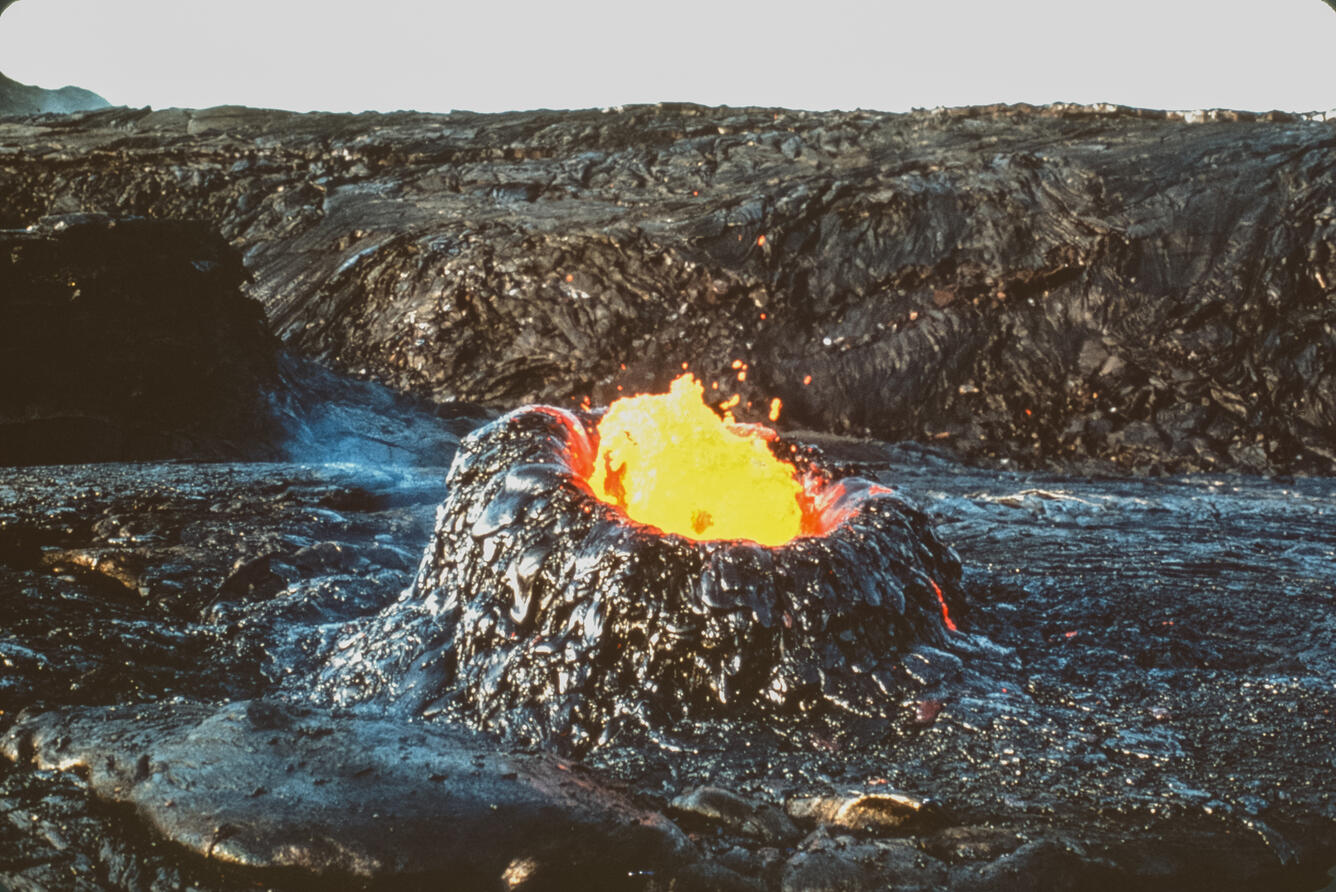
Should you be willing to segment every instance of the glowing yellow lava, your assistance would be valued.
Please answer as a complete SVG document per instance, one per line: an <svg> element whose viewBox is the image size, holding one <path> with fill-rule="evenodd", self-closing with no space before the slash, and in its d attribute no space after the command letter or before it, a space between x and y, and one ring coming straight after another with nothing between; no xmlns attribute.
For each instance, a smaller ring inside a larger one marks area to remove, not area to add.
<svg viewBox="0 0 1336 892"><path fill-rule="evenodd" d="M675 379L668 394L632 396L614 401L599 424L599 450L589 482L597 498L623 508L632 519L697 540L746 539L770 546L782 545L800 534L803 520L799 497L802 492L794 467L775 458L761 435L734 430L703 402L704 386L688 373Z"/></svg>

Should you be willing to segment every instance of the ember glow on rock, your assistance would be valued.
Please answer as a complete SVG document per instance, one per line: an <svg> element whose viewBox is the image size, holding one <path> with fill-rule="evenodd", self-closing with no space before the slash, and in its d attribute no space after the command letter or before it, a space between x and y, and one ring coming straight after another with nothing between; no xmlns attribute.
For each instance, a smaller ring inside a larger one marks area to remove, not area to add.
<svg viewBox="0 0 1336 892"><path fill-rule="evenodd" d="M639 395L614 401L598 425L599 447L589 484L596 497L623 510L634 520L696 540L750 540L768 546L784 545L803 532L802 488L794 467L773 457L761 428L737 426L729 412L721 419L703 402L704 386L689 373L676 378L667 394Z"/></svg>

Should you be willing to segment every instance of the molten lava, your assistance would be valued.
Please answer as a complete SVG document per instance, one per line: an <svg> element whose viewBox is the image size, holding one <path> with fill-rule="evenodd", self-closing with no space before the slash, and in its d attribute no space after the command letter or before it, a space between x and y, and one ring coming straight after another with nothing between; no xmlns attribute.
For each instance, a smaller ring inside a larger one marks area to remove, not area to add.
<svg viewBox="0 0 1336 892"><path fill-rule="evenodd" d="M770 547L785 544L803 532L803 515L800 498L803 491L794 467L775 458L760 433L740 431L728 414L722 421L703 401L703 385L689 373L676 378L667 394L634 396L614 401L598 426L599 449L589 483L597 498L621 508L634 520L696 540L748 539Z"/></svg>

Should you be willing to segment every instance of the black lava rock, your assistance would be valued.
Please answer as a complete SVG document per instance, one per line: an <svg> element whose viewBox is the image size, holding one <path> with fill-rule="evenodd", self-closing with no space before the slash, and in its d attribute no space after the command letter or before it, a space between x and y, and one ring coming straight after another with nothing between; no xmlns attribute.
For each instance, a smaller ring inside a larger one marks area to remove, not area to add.
<svg viewBox="0 0 1336 892"><path fill-rule="evenodd" d="M32 231L0 231L0 462L11 464L174 457L276 457L279 438L267 398L278 382L277 342L268 331L261 306L239 293L246 274L236 253L209 227L199 224L76 215L49 219Z"/></svg>
<svg viewBox="0 0 1336 892"><path fill-rule="evenodd" d="M648 666L697 683L683 699L593 681L660 677L607 650L618 616L587 607L605 590L647 617L619 585L647 571L641 553L706 570L715 557L644 545L636 528L610 526L598 505L568 522L598 545L588 586L549 554L553 615L488 561L519 553L515 581L533 565L514 547L561 497L542 488L565 472L539 451L533 473L485 458L460 549L484 557L468 571L492 586L466 602L430 587L453 556L431 550L415 587L408 567L428 543L442 478L393 466L451 453L475 406L449 419L308 367L310 388L282 396L311 454L360 462L322 466L158 464L6 468L0 483L0 885L16 888L308 888L315 883L596 884L625 888L1321 888L1336 857L1331 481L1218 475L1151 481L970 468L932 448L804 433L864 475L925 506L988 608L954 615L969 635L906 639L883 710L854 645L835 678L781 704L766 699L765 672L733 672L726 705L714 672L694 671L677 649L644 649ZM927 439L967 457L1090 470L1107 458L1144 471L1207 467L1332 472L1332 125L1288 116L1059 107L936 111L902 116L666 107L503 115L300 116L249 110L114 110L0 126L0 225L24 228L50 212L210 219L257 274L252 287L291 346L355 374L435 397L466 396L494 408L660 388L683 358L757 411L781 395L788 419L808 427ZM625 784L648 811L630 807L581 766L480 741L450 720L484 720L480 690L501 704L487 721L517 736L547 733L565 695L535 667L573 674L591 665L573 744L596 740L602 716L669 723L589 749L585 763ZM697 626L758 660L734 619L764 640L762 588L721 586ZM457 662L466 621L480 649L511 622L497 679ZM699 790L689 847L655 813ZM539 621L573 632L571 653L539 654ZM902 630L869 612L873 645ZM520 702L520 692L554 692L554 709ZM920 584L904 614L933 615ZM759 558L720 559L721 577ZM27 281L17 307L49 285ZM18 232L21 245L58 234Z"/></svg>
<svg viewBox="0 0 1336 892"><path fill-rule="evenodd" d="M728 871L741 872L752 889L810 888L856 876L868 888L1104 888L1112 875L1126 888L1305 891L1322 887L1335 856L1336 659L1331 550L1336 524L1330 481L1212 476L1159 480L1063 477L971 468L919 448L824 438L822 459L883 483L929 511L937 535L959 551L976 605L953 617L979 651L963 657L921 644L902 656L908 701L874 716L821 708L794 718L764 706L734 714L723 708L591 748L582 766L526 754L453 725L443 673L455 666L439 615L413 593L413 563L431 540L444 472L344 463L323 465L156 463L0 468L0 738L0 885L15 889L308 889L336 877L430 889L481 875L608 879L609 889L742 888ZM690 826L693 844L660 868L631 844L676 836L653 815L669 808ZM637 828L625 810L606 811L609 772L652 818ZM333 679L339 673L347 692L384 691L363 709L330 708ZM255 565L282 579L281 592L228 584ZM512 811L513 795L554 811ZM562 805L586 794L593 811Z"/></svg>
<svg viewBox="0 0 1336 892"><path fill-rule="evenodd" d="M180 703L151 704L125 710L71 709L23 717L0 741L0 754L45 768L79 768L98 797L129 804L157 833L212 861L314 877L340 888L354 888L373 880L399 888L499 888L498 878L527 882L530 888L618 888L628 877L692 859L686 836L663 816L643 810L567 762L546 754L498 754L486 741L457 729L411 728L375 717L329 716L262 700L234 702L220 708Z"/></svg>
<svg viewBox="0 0 1336 892"><path fill-rule="evenodd" d="M581 749L614 735L628 718L642 726L662 725L685 715L797 712L828 704L863 715L883 715L922 679L915 671L922 655L904 659L914 646L952 647L945 597L958 601L961 566L953 551L935 536L926 517L880 486L853 476L832 482L810 458L804 465L825 531L772 548L745 541L696 541L637 523L590 493L587 480L598 444L592 418L542 406L515 411L466 438L447 478L448 493L412 592L385 612L379 627L408 646L401 618L432 616L436 639L450 638L436 656L447 664L435 684L413 690L415 700L448 694L447 683L457 684L470 720L511 737ZM375 635L357 646L379 654L386 639Z"/></svg>
<svg viewBox="0 0 1336 892"><path fill-rule="evenodd" d="M740 394L739 418L758 417L774 396L784 400L786 424L830 432L932 442L973 460L1107 472L1110 461L1141 471L1232 468L1257 472L1336 472L1336 174L1330 164L1333 123L1280 114L1162 112L1110 107L988 107L895 114L662 106L497 114L300 115L246 109L112 110L9 126L0 137L0 225L25 226L52 212L84 211L212 220L243 252L275 331L296 351L403 391L508 410L527 403L609 402L618 392L662 390L682 360L720 385L719 400ZM742 358L752 373L741 383L728 366Z"/></svg>

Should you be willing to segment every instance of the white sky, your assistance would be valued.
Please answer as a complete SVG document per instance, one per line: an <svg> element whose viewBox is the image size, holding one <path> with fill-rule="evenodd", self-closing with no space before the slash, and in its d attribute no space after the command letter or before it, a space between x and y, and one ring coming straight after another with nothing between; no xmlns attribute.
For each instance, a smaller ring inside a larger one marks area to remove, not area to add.
<svg viewBox="0 0 1336 892"><path fill-rule="evenodd" d="M682 0L641 4L631 0L528 0L460 2L257 0L20 0L0 18L0 71L17 80L49 87L76 84L96 91L115 104L200 107L230 103L304 110L417 109L427 111L594 107L663 100L820 109L861 107L888 110L995 102L1109 102L1148 107L1325 110L1336 108L1336 12L1319 0L916 0L805 0Z"/></svg>

